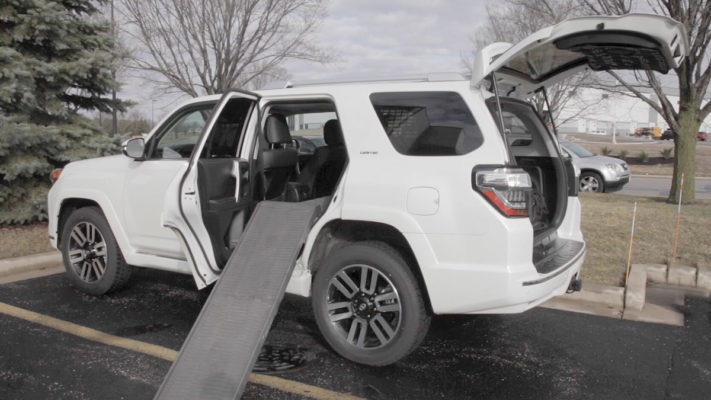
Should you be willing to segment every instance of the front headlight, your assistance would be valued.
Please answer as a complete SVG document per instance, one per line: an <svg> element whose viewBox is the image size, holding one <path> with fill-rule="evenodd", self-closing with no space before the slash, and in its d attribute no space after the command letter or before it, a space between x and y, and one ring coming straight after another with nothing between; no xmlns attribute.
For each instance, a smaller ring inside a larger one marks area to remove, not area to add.
<svg viewBox="0 0 711 400"><path fill-rule="evenodd" d="M618 173L621 173L623 170L622 166L620 164L608 163L610 164L606 164L606 167L611 170Z"/></svg>

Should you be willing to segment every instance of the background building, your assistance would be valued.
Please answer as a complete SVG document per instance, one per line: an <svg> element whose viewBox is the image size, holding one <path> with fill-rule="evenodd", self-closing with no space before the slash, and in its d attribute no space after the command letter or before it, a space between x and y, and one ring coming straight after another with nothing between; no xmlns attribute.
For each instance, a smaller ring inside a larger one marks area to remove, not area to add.
<svg viewBox="0 0 711 400"><path fill-rule="evenodd" d="M640 99L629 94L612 93L608 91L589 87L582 87L577 89L574 98L566 104L558 119L558 131L564 133L584 133L606 135L633 135L635 128L657 126L664 130L669 127L664 118L645 102ZM678 90L670 88L665 90L670 101L675 105L678 101ZM639 90L655 102L660 102L651 89L643 88ZM707 132L711 130L711 115L702 124L700 130ZM707 95L707 99L711 99L711 95Z"/></svg>

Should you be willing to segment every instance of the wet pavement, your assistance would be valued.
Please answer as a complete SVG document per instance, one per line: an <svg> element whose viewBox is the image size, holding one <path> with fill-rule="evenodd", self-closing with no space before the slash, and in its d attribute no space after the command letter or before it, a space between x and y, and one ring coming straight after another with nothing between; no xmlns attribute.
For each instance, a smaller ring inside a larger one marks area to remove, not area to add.
<svg viewBox="0 0 711 400"><path fill-rule="evenodd" d="M384 368L364 367L344 360L331 351L321 337L312 317L308 300L288 295L279 311L267 341L271 346L297 348L302 366L272 375L336 391L374 399L443 399L466 398L501 399L707 399L711 390L711 303L710 299L689 297L682 311L686 317L686 327L680 327L634 322L540 308L519 315L457 316L436 317L424 344L405 360ZM137 352L100 344L30 322L0 314L0 399L151 399L169 368L170 362ZM108 296L93 297L72 289L61 274L0 285L0 302L112 334L178 350L209 293L195 290L191 277L138 269L128 289ZM302 398L277 389L250 383L242 398Z"/></svg>

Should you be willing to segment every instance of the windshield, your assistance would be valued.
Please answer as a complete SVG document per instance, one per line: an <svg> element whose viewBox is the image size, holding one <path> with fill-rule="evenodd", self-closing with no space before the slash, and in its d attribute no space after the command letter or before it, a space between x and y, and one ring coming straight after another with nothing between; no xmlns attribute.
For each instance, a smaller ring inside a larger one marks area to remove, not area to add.
<svg viewBox="0 0 711 400"><path fill-rule="evenodd" d="M575 153L577 156L582 157L590 157L595 155L592 153L580 146L574 143L570 142L561 142L561 145L566 149L571 152Z"/></svg>

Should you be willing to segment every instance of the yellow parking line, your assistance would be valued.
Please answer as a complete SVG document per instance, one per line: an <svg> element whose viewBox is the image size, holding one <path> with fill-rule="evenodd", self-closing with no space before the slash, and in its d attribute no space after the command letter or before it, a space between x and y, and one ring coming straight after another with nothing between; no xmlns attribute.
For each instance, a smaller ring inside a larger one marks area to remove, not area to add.
<svg viewBox="0 0 711 400"><path fill-rule="evenodd" d="M0 313L38 324L93 341L138 352L173 362L177 358L178 352L172 349L161 346L109 334L80 325L0 302ZM316 399L361 400L362 398L345 393L341 393L291 380L268 375L251 373L250 382L282 391Z"/></svg>

